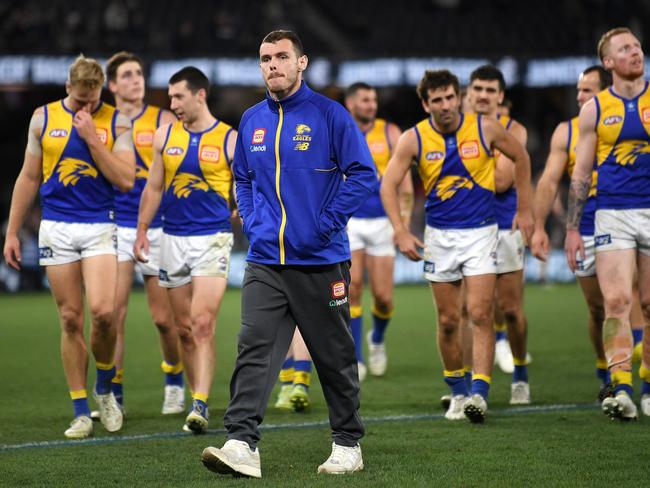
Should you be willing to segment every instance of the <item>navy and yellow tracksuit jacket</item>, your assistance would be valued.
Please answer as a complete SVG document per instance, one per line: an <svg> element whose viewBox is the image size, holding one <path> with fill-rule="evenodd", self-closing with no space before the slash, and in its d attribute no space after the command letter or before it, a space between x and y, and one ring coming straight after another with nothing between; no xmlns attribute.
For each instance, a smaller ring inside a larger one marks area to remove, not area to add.
<svg viewBox="0 0 650 488"><path fill-rule="evenodd" d="M316 265L337 263L350 259L349 243L345 229L348 219L377 188L378 182L372 158L364 137L348 112L338 103L313 91L304 82L296 93L280 101L273 100L270 96L245 112L240 124L233 164L237 202L245 233L250 242L247 260L255 263L289 265Z"/></svg>

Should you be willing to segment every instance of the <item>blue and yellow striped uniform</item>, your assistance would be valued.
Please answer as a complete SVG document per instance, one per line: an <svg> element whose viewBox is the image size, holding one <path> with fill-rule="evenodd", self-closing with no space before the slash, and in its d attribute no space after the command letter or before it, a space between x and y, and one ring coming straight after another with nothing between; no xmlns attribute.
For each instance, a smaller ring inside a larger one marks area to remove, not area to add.
<svg viewBox="0 0 650 488"><path fill-rule="evenodd" d="M232 155L227 154L226 141L233 128L218 120L208 129L202 132L191 132L184 127L182 120L169 125L162 153L165 172L163 209L164 218L163 231L168 234L182 236L207 235L231 230L229 205L232 177L230 166Z"/></svg>
<svg viewBox="0 0 650 488"><path fill-rule="evenodd" d="M459 127L454 132L443 134L435 128L430 118L422 121L414 127L418 140L418 168L427 196L425 207L427 224L432 227L446 229L456 229L473 228L494 224L494 199L495 187L493 158L483 138L481 127L481 115L469 114L461 114Z"/></svg>
<svg viewBox="0 0 650 488"><path fill-rule="evenodd" d="M598 178L598 174L596 168L596 162L594 162L594 168L592 172L592 183L584 209L583 215L580 224L580 231L581 235L589 236L593 236L595 231L596 192L596 187ZM579 117L577 116L567 121L568 127L567 149L568 159L566 169L569 179L572 176L576 161L576 149L579 133Z"/></svg>
<svg viewBox="0 0 650 488"><path fill-rule="evenodd" d="M145 105L140 113L132 119L133 138L136 161L136 170L134 186L129 192L116 191L115 198L116 223L121 226L128 227L136 227L141 194L146 184L149 170L153 157L153 143L155 131L160 126L160 119L163 112L162 108ZM154 228L162 226L162 216L159 210L149 225Z"/></svg>
<svg viewBox="0 0 650 488"><path fill-rule="evenodd" d="M392 153L392 149L388 135L388 124L386 120L382 119L376 119L371 129L364 133L365 138L367 143L375 165L378 177L380 181L386 169ZM354 214L353 217L362 218L374 218L386 216L381 200L379 186L364 203Z"/></svg>
<svg viewBox="0 0 650 488"><path fill-rule="evenodd" d="M615 94L611 87L599 93L595 98L597 113L596 129L598 138L596 155L598 164L597 209L621 209L650 208L650 94L647 81L641 94L632 99L627 99Z"/></svg>
<svg viewBox="0 0 650 488"><path fill-rule="evenodd" d="M515 216L517 208L517 193L515 187L511 186L506 192L496 193L495 200L495 211L496 219L499 229L511 229L513 220ZM513 123L513 119L507 116L499 115L497 118L498 122L508 131ZM494 157L495 165L500 153L495 150L494 153Z"/></svg>
<svg viewBox="0 0 650 488"><path fill-rule="evenodd" d="M93 160L87 144L78 134L72 123L75 114L65 105L63 99L44 106L44 122L40 139L42 147L43 182L40 188L43 219L63 222L84 223L106 223L113 221L114 197L114 188L98 169ZM118 112L114 107L101 102L92 114L98 137L111 152L116 137L115 124Z"/></svg>

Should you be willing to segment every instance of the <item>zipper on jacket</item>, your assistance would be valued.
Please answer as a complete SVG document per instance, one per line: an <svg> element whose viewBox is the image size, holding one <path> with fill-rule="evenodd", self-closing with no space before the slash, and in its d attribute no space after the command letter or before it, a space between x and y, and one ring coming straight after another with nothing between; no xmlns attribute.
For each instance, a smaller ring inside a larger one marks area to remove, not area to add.
<svg viewBox="0 0 650 488"><path fill-rule="evenodd" d="M285 265L285 259L284 233L286 225L286 213L284 204L281 197L280 188L280 136L283 123L283 111L280 103L278 101L279 119L278 126L276 131L275 144L275 151L276 169L275 178L276 192L281 208L281 221L278 238L279 242L280 264Z"/></svg>

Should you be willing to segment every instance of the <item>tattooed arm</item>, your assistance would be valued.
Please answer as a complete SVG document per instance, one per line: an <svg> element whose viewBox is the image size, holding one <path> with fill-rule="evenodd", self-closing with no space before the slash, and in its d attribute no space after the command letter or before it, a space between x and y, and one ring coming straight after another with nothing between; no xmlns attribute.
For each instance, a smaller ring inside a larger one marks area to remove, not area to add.
<svg viewBox="0 0 650 488"><path fill-rule="evenodd" d="M592 181L592 170L596 154L597 135L596 131L597 117L597 109L593 98L582 107L579 118L579 137L576 152L576 161L569 190L567 224L567 234L565 242L565 251L568 263L571 269L575 271L577 265L576 260L578 252L584 260L584 245L579 231L579 227L585 204L587 200Z"/></svg>

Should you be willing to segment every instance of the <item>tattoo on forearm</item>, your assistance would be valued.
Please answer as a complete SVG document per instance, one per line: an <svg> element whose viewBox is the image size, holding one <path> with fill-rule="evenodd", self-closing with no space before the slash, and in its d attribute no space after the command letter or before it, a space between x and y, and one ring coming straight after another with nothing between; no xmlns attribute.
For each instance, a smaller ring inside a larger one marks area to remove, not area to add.
<svg viewBox="0 0 650 488"><path fill-rule="evenodd" d="M570 186L568 201L567 222L567 228L578 228L583 212L585 204L588 198L589 191L591 184L591 174L589 176L581 180L572 180Z"/></svg>

